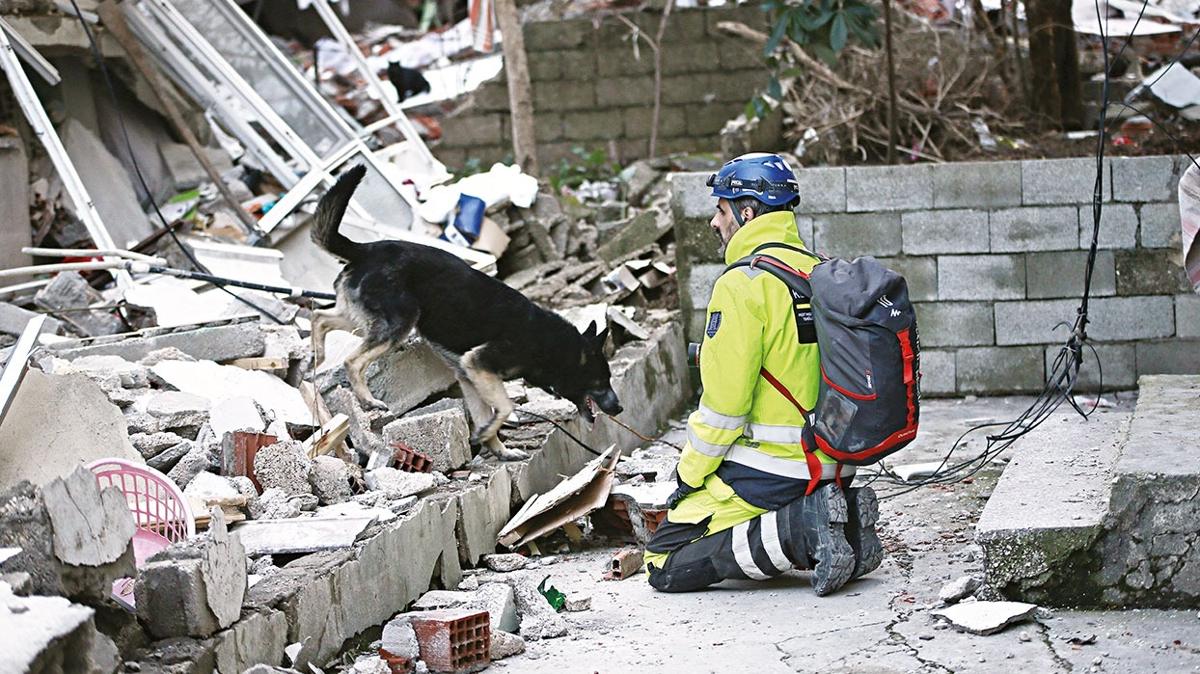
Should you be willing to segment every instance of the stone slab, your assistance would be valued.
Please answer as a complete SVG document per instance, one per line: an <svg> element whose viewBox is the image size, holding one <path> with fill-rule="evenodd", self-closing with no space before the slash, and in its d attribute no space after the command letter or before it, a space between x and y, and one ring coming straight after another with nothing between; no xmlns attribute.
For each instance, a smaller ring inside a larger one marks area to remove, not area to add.
<svg viewBox="0 0 1200 674"><path fill-rule="evenodd" d="M1131 416L1130 410L1098 409L1088 421L1065 413L1056 414L1013 445L1010 450L1012 458L986 505L976 527L976 539L984 549L987 585L1009 598L1058 604L1080 598L1075 594L1083 585L1076 576L1086 571L1071 556L1086 552L1100 534L1112 491L1112 479Z"/></svg>
<svg viewBox="0 0 1200 674"><path fill-rule="evenodd" d="M224 361L247 357L257 357L264 354L265 339L257 321L239 321L220 325L196 327L192 329L152 330L117 337L63 342L51 346L50 350L57 356L69 360L92 355L115 355L130 361L139 361L155 351L166 348L174 348L198 360Z"/></svg>

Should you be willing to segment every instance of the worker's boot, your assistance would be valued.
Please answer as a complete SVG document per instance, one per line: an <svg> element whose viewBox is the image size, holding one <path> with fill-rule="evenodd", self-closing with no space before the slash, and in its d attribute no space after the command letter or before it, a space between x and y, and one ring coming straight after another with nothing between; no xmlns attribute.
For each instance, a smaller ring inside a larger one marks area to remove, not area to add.
<svg viewBox="0 0 1200 674"><path fill-rule="evenodd" d="M871 487L851 488L845 490L848 509L848 518L845 528L846 538L854 553L855 565L851 579L858 578L876 569L880 565L883 555L882 544L874 529L879 517L878 498Z"/></svg>
<svg viewBox="0 0 1200 674"><path fill-rule="evenodd" d="M778 512L780 540L787 555L798 569L812 569L811 582L817 596L827 595L844 585L851 577L855 569L855 554L847 539L844 528L849 518L849 509L844 493L834 484L828 484L793 502Z"/></svg>

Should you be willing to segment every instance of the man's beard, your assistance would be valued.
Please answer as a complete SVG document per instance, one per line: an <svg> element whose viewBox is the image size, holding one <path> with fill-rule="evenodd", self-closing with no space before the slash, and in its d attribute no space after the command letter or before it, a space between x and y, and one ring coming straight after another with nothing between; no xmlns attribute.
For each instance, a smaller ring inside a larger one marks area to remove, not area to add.
<svg viewBox="0 0 1200 674"><path fill-rule="evenodd" d="M719 230L711 227L710 228L718 242L718 255L723 259L727 248L727 243L722 236Z"/></svg>

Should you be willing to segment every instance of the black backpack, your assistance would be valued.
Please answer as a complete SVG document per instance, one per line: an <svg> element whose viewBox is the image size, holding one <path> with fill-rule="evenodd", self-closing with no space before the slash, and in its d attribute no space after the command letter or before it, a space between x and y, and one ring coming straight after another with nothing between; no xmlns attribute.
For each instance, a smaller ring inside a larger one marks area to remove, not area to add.
<svg viewBox="0 0 1200 674"><path fill-rule="evenodd" d="M920 403L919 374L919 340L914 309L909 299L905 278L868 256L851 261L826 258L786 244L767 243L727 268L746 267L766 271L785 283L791 291L800 341L819 344L821 377L816 408L806 411L780 381L763 368L761 375L799 410L806 420L803 445L811 467L816 468L809 489L810 494L819 480L819 463L811 451L817 448L841 464L870 465L908 445L917 435ZM807 275L760 251L771 247L788 249L817 258L819 262Z"/></svg>

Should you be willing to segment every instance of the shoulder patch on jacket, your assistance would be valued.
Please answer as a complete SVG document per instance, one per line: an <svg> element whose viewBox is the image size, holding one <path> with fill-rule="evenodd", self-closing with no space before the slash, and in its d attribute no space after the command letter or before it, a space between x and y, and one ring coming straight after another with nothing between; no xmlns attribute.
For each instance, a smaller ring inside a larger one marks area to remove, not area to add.
<svg viewBox="0 0 1200 674"><path fill-rule="evenodd" d="M721 324L721 311L714 311L709 316L709 320L706 329L706 333L709 338L714 338Z"/></svg>

